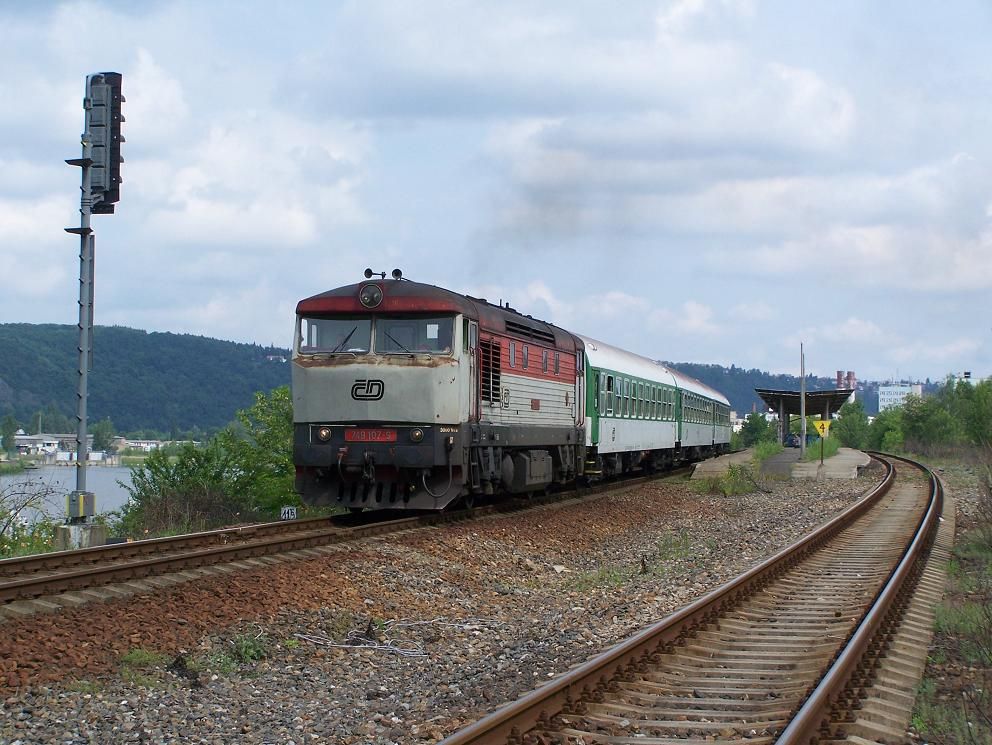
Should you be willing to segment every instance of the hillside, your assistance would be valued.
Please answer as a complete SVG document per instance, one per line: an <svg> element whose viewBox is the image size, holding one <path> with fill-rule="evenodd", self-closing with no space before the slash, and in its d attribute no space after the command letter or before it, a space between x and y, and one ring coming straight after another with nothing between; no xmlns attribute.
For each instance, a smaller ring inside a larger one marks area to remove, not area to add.
<svg viewBox="0 0 992 745"><path fill-rule="evenodd" d="M236 410L252 405L254 392L289 384L289 364L265 359L268 354L288 357L288 350L224 341L183 334L148 332L122 327L97 326L94 330L94 367L89 376L88 418L91 423L109 417L120 432L150 429L164 432L219 428L232 420ZM11 412L24 425L42 410L51 412L53 408L74 422L77 382L77 327L68 325L0 324L0 418Z"/></svg>
<svg viewBox="0 0 992 745"><path fill-rule="evenodd" d="M182 334L148 332L122 327L97 327L94 333L94 368L90 376L89 419L91 423L109 417L119 431L155 430L162 432L185 432L193 429L212 430L232 421L235 411L252 404L254 393L289 383L289 365L266 359L270 354L288 358L288 350ZM0 324L0 418L11 412L23 426L34 421L40 411L45 411L45 428L52 432L56 421L74 421L77 379L77 327L64 325ZM764 408L754 388L800 389L797 376L776 375L755 369L672 362L666 363L724 393L740 416ZM877 412L877 389L874 383L859 384L858 396L869 415ZM833 379L807 376L808 390L832 389ZM74 430L74 425L65 423L65 429Z"/></svg>
<svg viewBox="0 0 992 745"><path fill-rule="evenodd" d="M800 377L789 375L768 373L757 369L744 369L733 365L729 368L719 365L678 362L665 362L669 366L695 378L727 396L733 409L742 417L754 411L765 411L765 405L755 392L755 388L790 390L799 391L801 382ZM835 389L834 379L806 375L806 386L809 391ZM858 400L862 401L868 411L869 403L859 383ZM877 413L877 392L874 397L874 405L870 413Z"/></svg>

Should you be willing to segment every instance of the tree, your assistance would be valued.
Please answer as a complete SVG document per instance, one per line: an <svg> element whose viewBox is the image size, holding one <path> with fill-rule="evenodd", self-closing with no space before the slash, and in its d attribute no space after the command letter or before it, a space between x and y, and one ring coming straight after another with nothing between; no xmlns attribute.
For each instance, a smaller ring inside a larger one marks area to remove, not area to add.
<svg viewBox="0 0 992 745"><path fill-rule="evenodd" d="M959 382L954 391L955 407L955 414L961 422L965 435L972 444L987 447L992 446L992 380L984 380L975 385L964 382Z"/></svg>
<svg viewBox="0 0 992 745"><path fill-rule="evenodd" d="M0 424L0 447L3 451L10 452L15 451L15 436L18 425L16 420L11 414L7 414Z"/></svg>
<svg viewBox="0 0 992 745"><path fill-rule="evenodd" d="M947 405L951 396L946 387L936 395L925 399L912 395L906 397L902 407L902 417L904 440L907 445L922 452L928 452L935 446L946 446L960 441L963 435L961 424L950 412Z"/></svg>
<svg viewBox="0 0 992 745"><path fill-rule="evenodd" d="M750 447L761 441L774 441L776 436L776 431L772 424L763 416L757 413L748 414L740 433L741 443L742 447Z"/></svg>
<svg viewBox="0 0 992 745"><path fill-rule="evenodd" d="M861 449L866 446L869 436L869 428L867 416L864 411L863 406L859 401L844 403L839 412L839 418L832 426L832 434L838 437L841 444L847 447Z"/></svg>
<svg viewBox="0 0 992 745"><path fill-rule="evenodd" d="M901 451L903 447L902 418L902 407L895 407L880 412L869 427L868 438L868 448L889 452L896 452Z"/></svg>
<svg viewBox="0 0 992 745"><path fill-rule="evenodd" d="M291 394L288 386L280 386L269 393L256 392L254 406L237 412L237 422L217 435L217 439L236 465L236 472L232 474L238 490L250 496L250 501L258 510L273 511L284 504L297 502L293 487L295 470L292 455L293 420Z"/></svg>
<svg viewBox="0 0 992 745"><path fill-rule="evenodd" d="M95 451L110 451L112 442L116 435L115 429L112 422L108 417L92 425L91 432L93 436L92 449Z"/></svg>

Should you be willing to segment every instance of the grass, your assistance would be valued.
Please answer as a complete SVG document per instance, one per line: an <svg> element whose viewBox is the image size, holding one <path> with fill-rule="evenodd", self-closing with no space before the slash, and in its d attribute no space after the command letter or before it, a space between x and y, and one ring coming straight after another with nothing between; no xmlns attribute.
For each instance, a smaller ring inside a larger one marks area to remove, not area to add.
<svg viewBox="0 0 992 745"><path fill-rule="evenodd" d="M160 653L139 648L133 648L119 659L123 667L135 669L146 669L158 666L164 664L167 659L166 655Z"/></svg>
<svg viewBox="0 0 992 745"><path fill-rule="evenodd" d="M93 695L99 693L103 690L103 686L99 682L82 679L76 679L69 681L66 685L66 689L69 691Z"/></svg>
<svg viewBox="0 0 992 745"><path fill-rule="evenodd" d="M770 457L783 451L784 449L783 445L776 441L762 441L757 443L753 447L752 462L756 470L760 470L761 464Z"/></svg>
<svg viewBox="0 0 992 745"><path fill-rule="evenodd" d="M229 639L225 647L214 651L201 660L189 663L188 668L196 670L210 669L216 673L224 675L229 675L235 672L243 665L248 665L265 658L269 655L270 640L264 634L258 635L240 634ZM299 642L294 639L283 641L283 645L289 648L295 648L299 646Z"/></svg>
<svg viewBox="0 0 992 745"><path fill-rule="evenodd" d="M825 459L836 455L840 447L840 440L836 437L827 437L816 441L806 449L804 460L810 462L815 461L819 461L821 456L821 442L823 446L823 458Z"/></svg>
<svg viewBox="0 0 992 745"><path fill-rule="evenodd" d="M264 635L260 636L251 636L242 634L234 637L230 642L233 649L232 654L235 660L241 663L248 663L264 659L267 655L268 640Z"/></svg>
<svg viewBox="0 0 992 745"><path fill-rule="evenodd" d="M651 556L641 557L640 565L628 566L600 565L597 569L577 574L568 583L568 590L583 592L596 588L621 587L638 575L665 576L668 572L668 564L675 561L687 559L694 555L691 535L686 530L681 530L677 533L665 532L656 543L656 550ZM708 551L716 547L712 541L707 541L704 546Z"/></svg>
<svg viewBox="0 0 992 745"><path fill-rule="evenodd" d="M944 600L935 610L934 635L925 676L918 689L912 720L912 727L922 740L938 743L973 743L977 745L992 743L992 609L992 467L987 466L980 478L979 501L971 529L959 538L948 567L948 578Z"/></svg>
<svg viewBox="0 0 992 745"><path fill-rule="evenodd" d="M738 464L731 464L723 474L708 476L697 481L691 482L695 491L704 494L721 494L725 496L729 496L752 493L757 489L756 479L750 467Z"/></svg>
<svg viewBox="0 0 992 745"><path fill-rule="evenodd" d="M164 654L139 648L134 648L121 657L121 677L130 684L151 688L160 686L160 680L150 673L165 664L168 658Z"/></svg>
<svg viewBox="0 0 992 745"><path fill-rule="evenodd" d="M569 584L569 588L575 591L582 592L601 587L618 587L626 583L633 575L633 570L612 566L601 566L595 570L576 575Z"/></svg>
<svg viewBox="0 0 992 745"><path fill-rule="evenodd" d="M17 474L24 471L25 467L22 461L18 460L17 461L7 462L0 462L0 476Z"/></svg>

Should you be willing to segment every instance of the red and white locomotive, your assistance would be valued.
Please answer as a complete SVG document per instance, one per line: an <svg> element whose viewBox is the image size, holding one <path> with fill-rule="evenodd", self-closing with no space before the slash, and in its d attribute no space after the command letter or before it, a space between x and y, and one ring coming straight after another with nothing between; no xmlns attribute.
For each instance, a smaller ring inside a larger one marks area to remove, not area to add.
<svg viewBox="0 0 992 745"><path fill-rule="evenodd" d="M599 389L606 373L587 365L583 338L505 307L429 285L408 281L396 270L391 281L366 270L366 280L299 301L292 369L296 487L306 504L338 504L352 508L442 509L459 499L470 505L476 496L503 492L526 494L585 475L598 476L658 462L670 463L725 450L729 439L729 416L725 427L716 420L728 402L721 395L690 379L695 399L712 401L714 418L704 443L683 448L674 417L663 420L661 382L649 403L643 386L651 387L650 376L633 379L634 398L618 396ZM637 451L607 458L605 470L597 442L609 400L610 415L640 421ZM662 380L673 380L672 372L655 362L637 358ZM653 443L642 434L657 429L660 438L664 420L673 433Z"/></svg>

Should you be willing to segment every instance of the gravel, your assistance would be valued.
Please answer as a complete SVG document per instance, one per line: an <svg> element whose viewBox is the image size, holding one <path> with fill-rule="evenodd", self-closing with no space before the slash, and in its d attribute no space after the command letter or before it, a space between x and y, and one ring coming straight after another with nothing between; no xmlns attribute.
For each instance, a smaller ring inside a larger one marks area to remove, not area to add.
<svg viewBox="0 0 992 745"><path fill-rule="evenodd" d="M728 580L803 535L867 491L880 477L874 468L857 480L780 482L770 485L771 492L729 497L697 494L683 483L654 483L579 505L562 506L387 536L341 547L318 558L229 573L146 595L0 624L0 743L308 743L434 743L501 704L516 698Z"/></svg>

